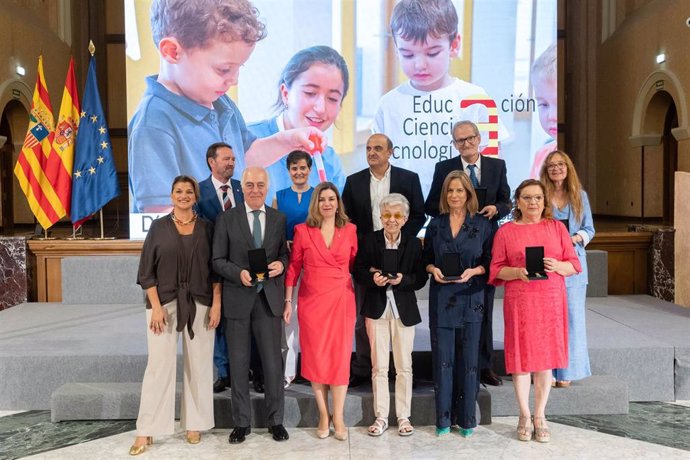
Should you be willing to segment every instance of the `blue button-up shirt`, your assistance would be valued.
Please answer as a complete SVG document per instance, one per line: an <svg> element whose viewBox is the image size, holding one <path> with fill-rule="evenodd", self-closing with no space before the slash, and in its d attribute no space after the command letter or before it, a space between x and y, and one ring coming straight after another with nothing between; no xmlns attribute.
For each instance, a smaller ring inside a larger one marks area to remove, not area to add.
<svg viewBox="0 0 690 460"><path fill-rule="evenodd" d="M147 88L129 125L128 158L132 212L142 212L149 207L171 205L170 194L173 179L180 174L189 175L200 181L207 177L210 171L205 156L208 145L217 142L225 142L232 147L236 159L235 168L235 177L240 177L245 167L245 153L257 138L247 130L245 122L238 108L227 95L223 95L213 103L214 109L205 107L185 97L171 92L157 81L157 75L146 77Z"/></svg>

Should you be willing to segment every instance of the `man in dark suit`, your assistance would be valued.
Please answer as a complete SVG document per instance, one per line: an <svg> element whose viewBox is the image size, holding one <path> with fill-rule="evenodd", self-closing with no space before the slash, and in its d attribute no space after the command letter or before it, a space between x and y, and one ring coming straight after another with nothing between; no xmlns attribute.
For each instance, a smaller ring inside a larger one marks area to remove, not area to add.
<svg viewBox="0 0 690 460"><path fill-rule="evenodd" d="M206 158L211 174L207 179L199 182L200 196L196 209L199 215L214 223L221 212L243 202L243 198L240 182L232 178L235 165L235 157L230 145L222 142L217 142L209 146L206 153ZM224 321L221 321L215 332L214 354L213 359L217 372L217 379L214 383L212 390L216 393L224 391L230 384L228 357L225 333Z"/></svg>
<svg viewBox="0 0 690 460"><path fill-rule="evenodd" d="M424 201L419 178L416 173L391 165L389 160L393 151L392 141L384 134L377 133L368 138L366 148L368 168L348 176L342 194L343 203L348 217L356 226L360 246L366 235L382 228L379 205L382 198L391 193L400 193L409 201L410 209L409 218L402 228L402 233L415 238L427 219L423 209ZM370 348L364 318L361 312L364 289L356 283L357 318L355 332L356 353L351 365L350 386L356 386L371 381L371 371Z"/></svg>
<svg viewBox="0 0 690 460"><path fill-rule="evenodd" d="M221 142L210 144L205 155L211 174L207 179L199 182L200 198L196 208L199 215L215 223L218 214L243 202L243 196L240 181L233 179L235 164L235 157L231 145Z"/></svg>
<svg viewBox="0 0 690 460"><path fill-rule="evenodd" d="M229 443L242 443L251 430L251 407L248 378L251 336L255 334L258 351L261 358L265 382L265 404L269 431L276 441L288 440L289 436L283 425L284 399L281 341L282 318L284 294L284 272L288 262L288 255L285 232L286 218L284 214L264 205L268 188L268 177L265 169L258 167L248 167L242 174L242 188L245 202L221 214L216 223L213 248L213 268L223 279L223 304L231 369L232 409L235 428L229 436ZM261 247L265 249L269 270L267 279L260 283L253 282L249 267L248 250Z"/></svg>
<svg viewBox="0 0 690 460"><path fill-rule="evenodd" d="M442 186L447 174L454 170L462 170L468 175L475 188L479 190L484 189L487 196L479 213L485 216L491 221L494 232L498 229L498 220L508 215L512 207L505 163L503 160L480 155L479 148L481 141L481 135L476 125L470 121L459 121L453 127L453 143L460 154L460 158L453 158L436 163L432 184L425 205L426 213L437 218L439 214L439 203ZM493 303L495 290L493 286L487 285L485 289L485 313L482 324L480 347L479 365L481 369L480 378L482 383L496 386L502 384L502 380L495 373L492 368L493 341L492 324Z"/></svg>

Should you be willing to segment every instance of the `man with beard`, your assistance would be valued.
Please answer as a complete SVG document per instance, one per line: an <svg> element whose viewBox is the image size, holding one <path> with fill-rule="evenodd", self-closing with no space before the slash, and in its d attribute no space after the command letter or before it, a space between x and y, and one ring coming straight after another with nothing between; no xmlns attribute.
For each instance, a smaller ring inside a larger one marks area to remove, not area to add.
<svg viewBox="0 0 690 460"><path fill-rule="evenodd" d="M234 207L243 202L243 196L240 181L232 179L235 166L235 157L231 146L222 142L217 142L209 146L206 153L207 164L211 172L210 176L199 183L200 197L197 207L197 213L214 224L218 215L227 209ZM216 393L224 391L230 384L228 356L224 328L224 322L223 319L215 331L214 364L217 370L217 379L214 383L213 389Z"/></svg>

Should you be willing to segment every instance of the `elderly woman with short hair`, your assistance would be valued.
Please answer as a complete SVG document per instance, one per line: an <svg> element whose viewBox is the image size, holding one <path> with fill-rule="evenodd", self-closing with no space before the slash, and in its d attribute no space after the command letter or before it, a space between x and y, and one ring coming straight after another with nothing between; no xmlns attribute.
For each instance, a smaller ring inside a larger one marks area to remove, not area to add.
<svg viewBox="0 0 690 460"><path fill-rule="evenodd" d="M408 219L410 207L407 199L401 194L393 193L384 197L379 204L382 229L367 235L357 255L354 274L356 281L366 288L363 301L362 313L366 319L366 328L372 352L372 386L376 419L367 432L372 436L381 436L388 427L389 407L388 368L391 342L396 373L395 394L395 406L399 436L413 435L414 429L409 420L412 394L412 354L416 324L421 322L415 291L424 287L428 278L423 266L421 242L417 238L402 233L401 229ZM394 277L387 277L383 265L385 249L397 249L397 270Z"/></svg>

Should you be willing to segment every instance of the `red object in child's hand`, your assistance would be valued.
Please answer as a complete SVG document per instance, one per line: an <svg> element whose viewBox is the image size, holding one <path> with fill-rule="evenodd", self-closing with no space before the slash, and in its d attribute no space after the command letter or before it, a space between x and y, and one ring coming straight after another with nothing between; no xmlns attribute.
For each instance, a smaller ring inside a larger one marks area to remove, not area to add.
<svg viewBox="0 0 690 460"><path fill-rule="evenodd" d="M321 153L323 152L323 148L322 144L321 139L316 133L312 133L309 137L309 140L313 143L314 147L312 149L309 153L313 155L316 153Z"/></svg>

